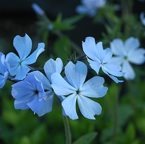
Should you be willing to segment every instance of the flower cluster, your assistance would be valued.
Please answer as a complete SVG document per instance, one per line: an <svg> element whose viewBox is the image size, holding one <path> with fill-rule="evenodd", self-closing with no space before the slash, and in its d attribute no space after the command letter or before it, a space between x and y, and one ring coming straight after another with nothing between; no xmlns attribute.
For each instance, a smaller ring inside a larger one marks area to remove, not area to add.
<svg viewBox="0 0 145 144"><path fill-rule="evenodd" d="M86 54L87 60L90 66L96 73L96 75L89 79L87 79L88 72L88 68L86 64L82 61L78 61L74 64L71 60L65 65L63 65L62 59L58 58L56 60L50 59L45 63L43 69L44 73L37 70L33 70L30 65L35 63L39 55L44 51L45 43L39 43L35 51L31 53L32 47L32 41L26 33L24 37L18 36L15 37L13 43L14 47L18 54L18 57L15 53L9 52L6 56L2 53L0 53L0 88L2 88L5 84L8 79L15 82L12 86L12 95L14 99L14 104L15 108L23 110L30 109L39 116L42 116L52 111L53 101L55 95L58 98L61 104L63 110L63 114L67 116L71 119L78 119L77 108L78 105L79 110L84 117L90 119L95 119L95 115L101 114L102 108L100 104L93 99L96 98L100 98L105 96L107 92L108 88L104 86L105 80L103 77L99 76L101 70L114 81L117 83L124 81L117 78L123 77L126 79L132 79L136 76L130 63L139 64L145 63L145 49L139 48L139 43L138 39L132 37L127 39L123 44L123 40L117 39L113 40L110 45L110 48L103 49L102 42L96 43L94 37L87 37L83 43L82 41L82 47L85 54Z"/></svg>

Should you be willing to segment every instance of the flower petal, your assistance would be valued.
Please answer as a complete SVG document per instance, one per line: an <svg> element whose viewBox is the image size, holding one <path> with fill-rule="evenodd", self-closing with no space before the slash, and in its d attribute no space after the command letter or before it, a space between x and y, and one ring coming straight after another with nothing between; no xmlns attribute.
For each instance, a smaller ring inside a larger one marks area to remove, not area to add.
<svg viewBox="0 0 145 144"><path fill-rule="evenodd" d="M70 84L65 81L59 73L54 73L53 75L52 73L51 79L52 85L51 85L53 89L56 94L61 96L62 95L68 95L73 93L77 90L75 88L70 85Z"/></svg>
<svg viewBox="0 0 145 144"><path fill-rule="evenodd" d="M124 47L124 44L122 40L120 39L114 39L111 43L111 49L114 55L121 56L127 55L126 54Z"/></svg>
<svg viewBox="0 0 145 144"><path fill-rule="evenodd" d="M83 116L89 119L95 120L94 119L96 118L93 116L97 115L100 115L102 110L101 105L99 103L95 102L92 100L86 97L82 96L78 96L78 102L79 108Z"/></svg>
<svg viewBox="0 0 145 144"><path fill-rule="evenodd" d="M85 42L82 42L82 45L84 53L91 59L95 60L97 58L96 55L96 50L97 52L95 40L93 37L86 37Z"/></svg>
<svg viewBox="0 0 145 144"><path fill-rule="evenodd" d="M108 48L104 50L104 52L105 54L104 53L103 63L106 63L112 59L112 52L110 48Z"/></svg>
<svg viewBox="0 0 145 144"><path fill-rule="evenodd" d="M96 61L98 60L94 61L89 59L87 59L89 63L91 68L95 71L96 71L97 75L98 74L101 66L100 62Z"/></svg>
<svg viewBox="0 0 145 144"><path fill-rule="evenodd" d="M140 19L143 25L145 26L145 13L142 12L140 15Z"/></svg>
<svg viewBox="0 0 145 144"><path fill-rule="evenodd" d="M32 101L27 103L27 104L31 109L31 110L39 116L43 116L45 114L50 112L51 111L52 111L53 97L51 94L50 96L49 96L45 99L39 100L38 96L37 98L36 96Z"/></svg>
<svg viewBox="0 0 145 144"><path fill-rule="evenodd" d="M135 77L135 73L133 69L130 64L126 61L123 63L123 67L122 70L124 74L125 79L130 80L134 79Z"/></svg>
<svg viewBox="0 0 145 144"><path fill-rule="evenodd" d="M108 88L103 86L104 80L104 78L97 76L96 76L92 78L85 83L80 90L80 95L89 97L96 98L102 97L106 95Z"/></svg>
<svg viewBox="0 0 145 144"><path fill-rule="evenodd" d="M143 64L145 61L145 50L140 48L140 49L130 51L128 55L128 60L133 63L136 64Z"/></svg>
<svg viewBox="0 0 145 144"><path fill-rule="evenodd" d="M21 64L23 65L19 65L16 70L16 74L15 79L18 80L22 80L26 77L27 73L31 70L30 69L28 66Z"/></svg>
<svg viewBox="0 0 145 144"><path fill-rule="evenodd" d="M61 72L63 68L63 64L61 59L59 58L55 59L57 60L50 59L45 63L44 68L45 73L49 80L51 80L51 75L56 72L61 73Z"/></svg>
<svg viewBox="0 0 145 144"><path fill-rule="evenodd" d="M25 110L30 108L26 105L27 101L23 101L19 100L20 101L16 100L15 99L14 104L15 109ZM28 101L29 101L29 100L28 99Z"/></svg>
<svg viewBox="0 0 145 144"><path fill-rule="evenodd" d="M102 42L98 42L96 45L96 51L97 59L99 59L101 63L102 61L103 63L103 61L106 56L106 51L108 50L103 50L103 46Z"/></svg>
<svg viewBox="0 0 145 144"><path fill-rule="evenodd" d="M71 95L65 98L62 102L62 106L64 111L67 116L69 116L69 118L73 120L78 119L78 116L76 112L76 102L77 96L74 94Z"/></svg>
<svg viewBox="0 0 145 144"><path fill-rule="evenodd" d="M119 65L116 64L118 63L113 63L109 62L107 63L102 66L102 70L105 71L110 74L114 76L120 77L124 75L123 74L121 70L121 66Z"/></svg>
<svg viewBox="0 0 145 144"><path fill-rule="evenodd" d="M20 35L15 36L14 41L13 39L13 44L15 48L18 53L21 60L23 60L30 54L32 47L32 42L30 38L26 33L24 37L18 36Z"/></svg>
<svg viewBox="0 0 145 144"><path fill-rule="evenodd" d="M65 71L66 77L68 81L71 85L77 89L81 87L83 84L86 78L87 74L87 66L82 62L78 61L76 62L78 63L74 64L70 61L65 67Z"/></svg>
<svg viewBox="0 0 145 144"><path fill-rule="evenodd" d="M15 56L15 54L11 52L7 54L6 57L6 64L10 73L11 77L12 76L16 75L17 71L18 68L20 64L20 60L16 54Z"/></svg>
<svg viewBox="0 0 145 144"><path fill-rule="evenodd" d="M51 86L49 80L43 75L44 74L38 71L34 71L30 73L29 72L28 76L31 75L35 77L36 79L42 83L44 89L46 90L50 90L51 88Z"/></svg>
<svg viewBox="0 0 145 144"><path fill-rule="evenodd" d="M33 88L31 84L25 81L22 81L18 82L12 85L12 95L15 99L15 100L14 104L16 109L28 109L28 106L26 105L27 103L28 102L32 100L34 95Z"/></svg>
<svg viewBox="0 0 145 144"><path fill-rule="evenodd" d="M44 52L45 48L44 50L45 44L43 43L39 43L37 48L30 56L25 59L24 63L30 65L28 64L32 64L35 63L37 59L42 52Z"/></svg>
<svg viewBox="0 0 145 144"><path fill-rule="evenodd" d="M122 80L121 80L114 76L107 73L106 73L115 83L120 83L124 81Z"/></svg>
<svg viewBox="0 0 145 144"><path fill-rule="evenodd" d="M21 81L19 82L18 82L12 85L12 95L15 99L19 100L23 100L31 98L30 99L33 97L34 93L34 88L31 82L30 84L28 81Z"/></svg>
<svg viewBox="0 0 145 144"><path fill-rule="evenodd" d="M0 52L0 74L3 74L8 71L7 70L5 59L5 55L4 54Z"/></svg>
<svg viewBox="0 0 145 144"><path fill-rule="evenodd" d="M124 46L125 44L125 48L124 49L128 52L131 50L138 48L140 44L138 39L133 37L131 37L126 40Z"/></svg>

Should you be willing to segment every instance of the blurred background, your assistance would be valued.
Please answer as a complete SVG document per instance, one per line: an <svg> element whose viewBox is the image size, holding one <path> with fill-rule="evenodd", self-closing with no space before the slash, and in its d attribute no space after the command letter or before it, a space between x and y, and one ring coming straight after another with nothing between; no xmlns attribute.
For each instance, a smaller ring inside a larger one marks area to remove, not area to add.
<svg viewBox="0 0 145 144"><path fill-rule="evenodd" d="M13 38L17 35L23 35L26 33L33 39L34 49L37 43L42 41L46 43L46 52L40 56L38 63L34 66L39 67L43 67L45 61L51 58L61 57L65 63L69 60L75 60L75 58L81 55L80 51L82 42L86 36L94 36L97 41L103 41L104 47L109 47L109 42L116 38L121 38L124 40L131 36L133 36L139 39L141 43L141 47L145 47L145 28L140 19L140 13L145 11L145 2L142 0L108 0L105 6L97 10L96 16L92 17L85 15L81 15L76 12L76 7L82 3L78 0L9 0L0 1L0 51L6 54L7 52L14 51L13 44ZM75 141L84 135L88 134L83 141L73 144L144 144L145 140L145 65L137 66L133 65L136 73L136 78L131 81L126 81L122 84L118 85L105 78L107 82L106 84L109 88L107 95L102 99L97 100L101 103L103 108L102 115L96 117L96 121L88 120L80 116L80 119L74 121L70 120L70 124L73 143ZM13 103L14 101L11 95L11 86L12 82L8 82L4 88L0 90L0 144L65 144L65 135L61 107L55 99L52 112L40 118L33 114L30 110L26 111L15 110ZM32 8L32 3L36 3L45 11L45 15L42 16L36 13ZM95 73L91 73L89 75L91 76Z"/></svg>

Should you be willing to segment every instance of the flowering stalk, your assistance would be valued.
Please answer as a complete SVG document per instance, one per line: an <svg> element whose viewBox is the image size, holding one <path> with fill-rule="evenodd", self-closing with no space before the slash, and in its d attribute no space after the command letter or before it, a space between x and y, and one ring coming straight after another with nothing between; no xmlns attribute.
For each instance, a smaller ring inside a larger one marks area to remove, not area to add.
<svg viewBox="0 0 145 144"><path fill-rule="evenodd" d="M69 122L68 118L65 116L63 118L65 131L66 143L67 144L71 144L72 143L71 138L71 134Z"/></svg>

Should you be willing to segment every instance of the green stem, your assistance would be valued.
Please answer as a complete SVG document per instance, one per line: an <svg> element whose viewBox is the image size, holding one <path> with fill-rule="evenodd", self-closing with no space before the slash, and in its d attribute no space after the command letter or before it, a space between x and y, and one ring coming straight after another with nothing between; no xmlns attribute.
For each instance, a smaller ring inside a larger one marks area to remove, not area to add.
<svg viewBox="0 0 145 144"><path fill-rule="evenodd" d="M66 143L67 144L72 144L71 135L70 127L68 118L64 116L63 118L65 131Z"/></svg>

